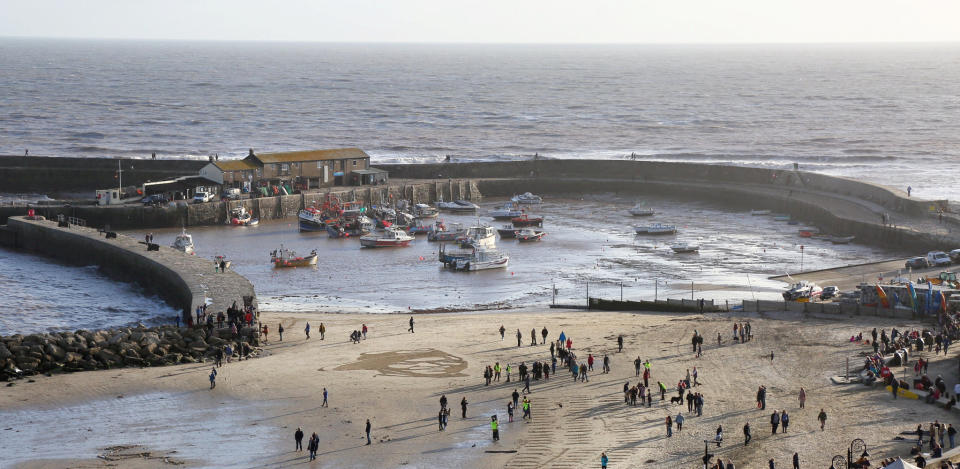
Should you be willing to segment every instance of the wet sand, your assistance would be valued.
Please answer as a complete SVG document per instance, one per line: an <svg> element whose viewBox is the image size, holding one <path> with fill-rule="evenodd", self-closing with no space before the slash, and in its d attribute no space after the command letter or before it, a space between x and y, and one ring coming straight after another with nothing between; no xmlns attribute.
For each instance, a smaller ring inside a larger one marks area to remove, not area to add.
<svg viewBox="0 0 960 469"><path fill-rule="evenodd" d="M711 439L718 424L724 427L727 442L711 451L744 467L762 467L770 457L785 466L795 450L806 467L823 467L855 437L865 439L872 455L904 453L910 444L892 437L933 419L960 424L951 413L907 399L892 401L887 393L867 387L828 385L829 376L842 373L847 357L855 368L868 347L847 342L851 334L873 328L916 327L906 320L797 316L780 313L748 316L514 311L416 315L415 334L407 332L407 315L263 313L272 330L282 321L287 332L282 343L272 331L267 357L223 366L216 390L207 390L210 364L98 371L34 378L36 382L19 381L0 395L0 453L20 467L107 467L95 458L111 446L139 444L144 452L181 458L190 467L578 467L598 465L601 450L608 452L612 467L698 467L705 439ZM481 375L486 365L549 360L548 345L528 346L530 329L546 327L551 340L564 330L582 361L591 352L599 361L588 383L575 383L566 372L532 383L532 422L507 422L505 406L515 383L484 386ZM638 356L653 362L653 381L665 381L668 399L687 368L698 367L706 402L701 418L655 396L652 408L627 407L623 402L622 383L636 383L631 361ZM306 453L294 453L293 433L297 426L320 435L319 461L308 464ZM770 436L768 421L771 409L787 409L793 418L789 433ZM730 344L731 320L751 320L756 338L747 344ZM437 432L438 398L446 393L453 411L447 431ZM955 383L956 354L934 362L930 370ZM684 432L666 440L663 419L684 410ZM706 338L703 358L696 359L690 351L689 338L696 327ZM768 388L768 409L762 412L754 407L754 393L761 383ZM501 421L501 442L490 443L489 416L496 413ZM370 329L367 339L352 345L346 336L365 322ZM755 441L744 448L740 429L749 420ZM826 432L819 431L815 416L822 406L829 415ZM605 353L612 357L612 374L601 375L599 363ZM808 389L807 409L799 410L796 397L801 385ZM371 418L373 445L364 445L363 423ZM469 402L468 419L460 419L458 402L465 396ZM320 407L323 386L330 391L330 407ZM140 460L130 467L160 467L156 460ZM616 336L624 334L625 352L616 354ZM322 320L329 330L323 342L315 329ZM313 338L306 340L302 331L306 320L313 326ZM516 348L515 332L522 330L524 347ZM502 323L508 331L504 341L496 331ZM724 346L716 347L716 332L724 335Z"/></svg>

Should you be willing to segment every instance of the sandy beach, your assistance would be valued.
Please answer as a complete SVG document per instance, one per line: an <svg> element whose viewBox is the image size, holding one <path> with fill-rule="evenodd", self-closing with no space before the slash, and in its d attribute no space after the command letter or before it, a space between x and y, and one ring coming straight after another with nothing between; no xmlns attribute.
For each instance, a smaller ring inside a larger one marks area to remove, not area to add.
<svg viewBox="0 0 960 469"><path fill-rule="evenodd" d="M754 315L619 313L572 311L527 311L415 315L415 333L408 333L407 315L361 314L263 313L271 331L265 357L223 365L214 390L208 389L211 364L85 372L17 381L0 395L0 448L20 468L89 467L157 467L181 463L189 467L599 467L601 451L610 456L610 467L699 467L706 439L712 439L718 424L723 426L725 439L721 448L711 445L710 452L743 468L764 467L771 457L785 468L796 451L805 467L828 467L833 454L842 454L852 438L864 439L872 456L906 454L911 443L893 438L933 419L954 423L954 414L913 400L895 400L877 388L829 385L828 377L842 373L847 358L858 369L867 346L848 343L850 335L874 328L915 328L919 323L867 317L822 318L781 313ZM546 381L531 381L531 420L508 423L506 405L513 390L524 387L515 380L484 385L483 370L487 365L550 360L549 343L564 331L580 361L593 354L597 362L586 383L576 382L561 368ZM668 389L665 402L655 392L651 408L624 404L623 383L637 384L632 362L637 356L652 361L652 382L663 381ZM697 366L705 403L701 418L670 401L678 381ZM320 437L318 460L309 463L307 452L293 452L296 427ZM769 417L773 409L786 409L792 418L788 434L770 435ZM176 437L156 433L171 420L181 427L197 426L197 435L181 446ZM745 344L731 343L733 321L751 321L755 339ZM934 360L930 374L943 373L948 383L956 383L955 356ZM438 432L438 399L445 393L453 409L446 432ZM686 421L681 431L666 439L664 419L682 411ZM706 338L701 359L691 353L690 338L695 328ZM38 428L44 417L22 417L34 412L51 412L64 417L43 425L64 425L54 429ZM549 329L547 345L529 346L530 329ZM767 411L755 408L755 392L760 384L768 388ZM355 345L347 337L364 323L370 328L366 339ZM501 441L491 442L489 420L496 413L500 422ZM136 413L120 432L109 424L125 412ZM744 447L741 429L749 420L754 440ZM816 417L821 407L829 414L826 430L821 432ZM797 395L802 385L807 391L806 409L799 409ZM611 356L611 374L600 373L603 355ZM370 418L372 444L367 447L362 426ZM86 409L100 409L73 424L72 416ZM461 398L469 402L466 420L460 417ZM329 407L321 407L323 387L329 390ZM286 330L281 343L274 329L281 322ZM617 335L624 334L624 352L617 353ZM323 341L316 330L321 321L328 329ZM305 322L310 321L312 339L304 338ZM521 329L523 347L517 348L516 329ZM502 341L498 331L501 324L508 330Z"/></svg>

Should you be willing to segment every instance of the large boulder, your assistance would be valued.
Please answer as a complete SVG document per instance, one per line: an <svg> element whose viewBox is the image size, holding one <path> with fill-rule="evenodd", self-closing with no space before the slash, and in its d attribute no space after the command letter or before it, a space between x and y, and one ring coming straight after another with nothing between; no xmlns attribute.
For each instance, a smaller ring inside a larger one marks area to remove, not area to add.
<svg viewBox="0 0 960 469"><path fill-rule="evenodd" d="M107 349L102 349L94 356L102 362L107 365L114 365L118 364L121 360L120 356L111 351Z"/></svg>
<svg viewBox="0 0 960 469"><path fill-rule="evenodd" d="M71 364L80 362L84 357L78 353L72 352L66 352L64 357L64 361Z"/></svg>
<svg viewBox="0 0 960 469"><path fill-rule="evenodd" d="M45 348L45 352L52 357L57 361L60 361L64 359L66 353L63 349L56 345L52 343L48 343Z"/></svg>
<svg viewBox="0 0 960 469"><path fill-rule="evenodd" d="M120 343L126 340L129 336L129 334L122 332L118 332L111 336L108 340L108 344L113 345Z"/></svg>
<svg viewBox="0 0 960 469"><path fill-rule="evenodd" d="M0 361L5 360L14 356L13 352L10 351L6 346L1 343L0 344Z"/></svg>

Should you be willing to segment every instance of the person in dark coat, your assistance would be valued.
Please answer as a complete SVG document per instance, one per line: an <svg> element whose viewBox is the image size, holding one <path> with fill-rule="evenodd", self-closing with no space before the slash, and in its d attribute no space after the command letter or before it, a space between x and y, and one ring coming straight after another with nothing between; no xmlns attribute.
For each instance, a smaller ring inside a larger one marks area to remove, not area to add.
<svg viewBox="0 0 960 469"><path fill-rule="evenodd" d="M304 435L303 431L299 426L296 431L294 436L295 438L295 451L302 451L302 439Z"/></svg>

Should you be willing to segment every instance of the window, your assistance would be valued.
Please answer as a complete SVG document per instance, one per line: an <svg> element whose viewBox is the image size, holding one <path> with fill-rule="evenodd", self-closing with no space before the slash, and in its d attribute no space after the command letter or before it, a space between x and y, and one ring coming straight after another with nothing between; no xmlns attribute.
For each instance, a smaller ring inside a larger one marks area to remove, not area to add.
<svg viewBox="0 0 960 469"><path fill-rule="evenodd" d="M323 169L323 162L321 161L317 161L317 169Z"/></svg>
<svg viewBox="0 0 960 469"><path fill-rule="evenodd" d="M355 167L357 166L357 160L352 160L352 166Z"/></svg>
<svg viewBox="0 0 960 469"><path fill-rule="evenodd" d="M280 171L282 174L286 174L289 173L290 167L290 165L288 164L281 164L280 167Z"/></svg>

